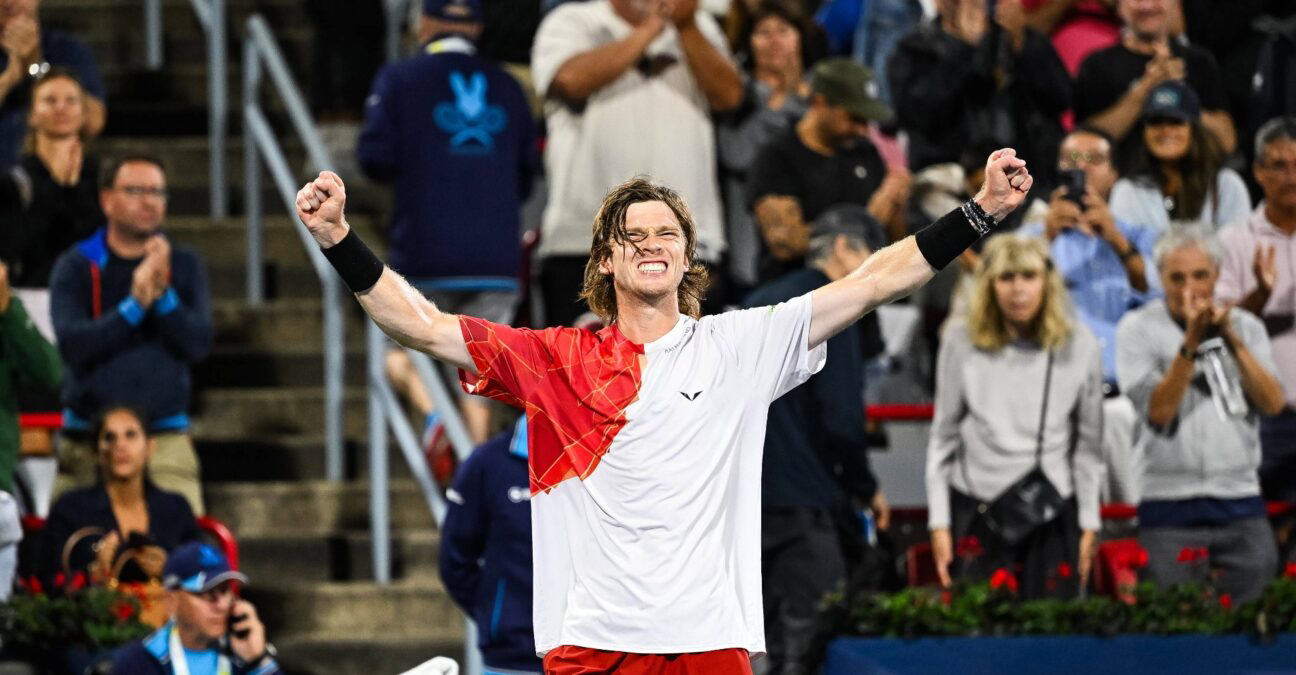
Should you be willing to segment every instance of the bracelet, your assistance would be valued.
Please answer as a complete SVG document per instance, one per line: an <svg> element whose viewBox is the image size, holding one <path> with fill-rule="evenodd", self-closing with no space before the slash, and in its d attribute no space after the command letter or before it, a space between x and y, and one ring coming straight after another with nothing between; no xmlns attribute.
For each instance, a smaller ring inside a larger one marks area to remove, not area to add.
<svg viewBox="0 0 1296 675"><path fill-rule="evenodd" d="M1122 262L1126 261L1135 256L1138 255L1138 249L1132 244L1127 244L1126 250L1117 253Z"/></svg>
<svg viewBox="0 0 1296 675"><path fill-rule="evenodd" d="M363 242L354 230L350 230L344 238L333 246L322 250L324 256L340 275L344 282L353 293L362 293L373 287L381 277L385 266Z"/></svg>
<svg viewBox="0 0 1296 675"><path fill-rule="evenodd" d="M982 207L974 199L970 199L962 204L961 209L974 229L981 235L987 234L992 230L996 228L998 224L993 217L986 213Z"/></svg>
<svg viewBox="0 0 1296 675"><path fill-rule="evenodd" d="M1195 356L1187 349L1186 345L1181 345L1178 351L1178 356L1191 363L1195 362Z"/></svg>

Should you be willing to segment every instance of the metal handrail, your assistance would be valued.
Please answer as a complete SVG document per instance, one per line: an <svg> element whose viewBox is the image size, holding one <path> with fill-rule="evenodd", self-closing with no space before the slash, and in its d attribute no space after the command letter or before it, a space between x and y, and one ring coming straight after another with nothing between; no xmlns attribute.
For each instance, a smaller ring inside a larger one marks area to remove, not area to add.
<svg viewBox="0 0 1296 675"><path fill-rule="evenodd" d="M206 37L208 86L209 160L210 211L212 218L225 218L228 214L227 197L228 193L225 161L228 113L225 0L189 0ZM146 46L146 65L151 70L160 70L164 62L162 32L162 0L144 0L144 26Z"/></svg>
<svg viewBox="0 0 1296 675"><path fill-rule="evenodd" d="M264 301L262 270L263 222L261 160L265 163L289 216L296 222L295 200L298 184L285 155L259 103L263 66L285 107L294 129L304 144L310 164L316 171L334 168L335 164L322 140L296 83L265 19L258 14L248 18L244 46L243 100L246 221L247 225L247 301L255 307ZM325 396L323 421L325 432L326 478L338 482L343 479L343 389L345 336L342 309L343 290L340 281L304 226L295 227L322 288L324 375Z"/></svg>
<svg viewBox="0 0 1296 675"><path fill-rule="evenodd" d="M400 55L401 33L401 25L408 14L412 0L384 0L383 5L386 23L385 46L386 61L391 62L397 60Z"/></svg>
<svg viewBox="0 0 1296 675"><path fill-rule="evenodd" d="M390 485L388 458L388 432L393 437L427 503L438 528L442 528L448 507L431 474L421 450L418 438L391 386L384 368L384 356L390 343L375 322L368 320L366 331L366 380L368 387L368 428L370 517L373 565L376 583L391 584ZM465 425L459 413L456 399L449 392L439 371L425 354L405 348L437 409L441 411L451 445L461 462L467 459L473 447ZM463 675L479 675L483 669L480 653L476 646L476 626L466 616Z"/></svg>

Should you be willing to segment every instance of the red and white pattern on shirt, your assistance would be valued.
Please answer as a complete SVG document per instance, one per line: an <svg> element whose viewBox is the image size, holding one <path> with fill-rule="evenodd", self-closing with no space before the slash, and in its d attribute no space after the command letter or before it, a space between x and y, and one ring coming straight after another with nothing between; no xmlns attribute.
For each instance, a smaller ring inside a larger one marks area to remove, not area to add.
<svg viewBox="0 0 1296 675"><path fill-rule="evenodd" d="M553 328L538 330L515 328L461 315L460 321L463 338L479 373L475 376L460 370L461 384L466 392L484 396L524 410L527 416L531 494L549 491L569 477L586 478L595 470L618 432L626 425L626 408L637 399L642 381L643 347L628 340L613 325L596 332L573 328Z"/></svg>

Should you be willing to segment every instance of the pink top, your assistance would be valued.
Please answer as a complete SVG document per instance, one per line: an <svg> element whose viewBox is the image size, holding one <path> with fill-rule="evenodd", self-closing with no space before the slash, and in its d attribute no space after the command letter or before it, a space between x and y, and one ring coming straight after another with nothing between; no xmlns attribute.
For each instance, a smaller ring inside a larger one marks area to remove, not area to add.
<svg viewBox="0 0 1296 675"><path fill-rule="evenodd" d="M1217 302L1238 303L1257 287L1253 266L1257 246L1274 247L1277 270L1277 280L1269 299L1263 309L1262 316L1269 330L1280 383L1283 387L1288 406L1296 410L1296 326L1292 326L1296 313L1296 237L1279 230L1266 218L1265 205L1263 200L1252 214L1248 222L1231 225L1221 231L1220 238L1225 252L1215 292Z"/></svg>

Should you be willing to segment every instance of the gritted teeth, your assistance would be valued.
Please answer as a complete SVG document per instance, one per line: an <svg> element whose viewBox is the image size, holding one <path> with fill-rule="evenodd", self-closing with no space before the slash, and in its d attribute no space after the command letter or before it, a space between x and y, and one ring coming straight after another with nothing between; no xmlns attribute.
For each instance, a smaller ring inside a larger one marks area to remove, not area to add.
<svg viewBox="0 0 1296 675"><path fill-rule="evenodd" d="M639 270L647 272L664 272L666 269L666 264L661 262L644 262L639 265Z"/></svg>

